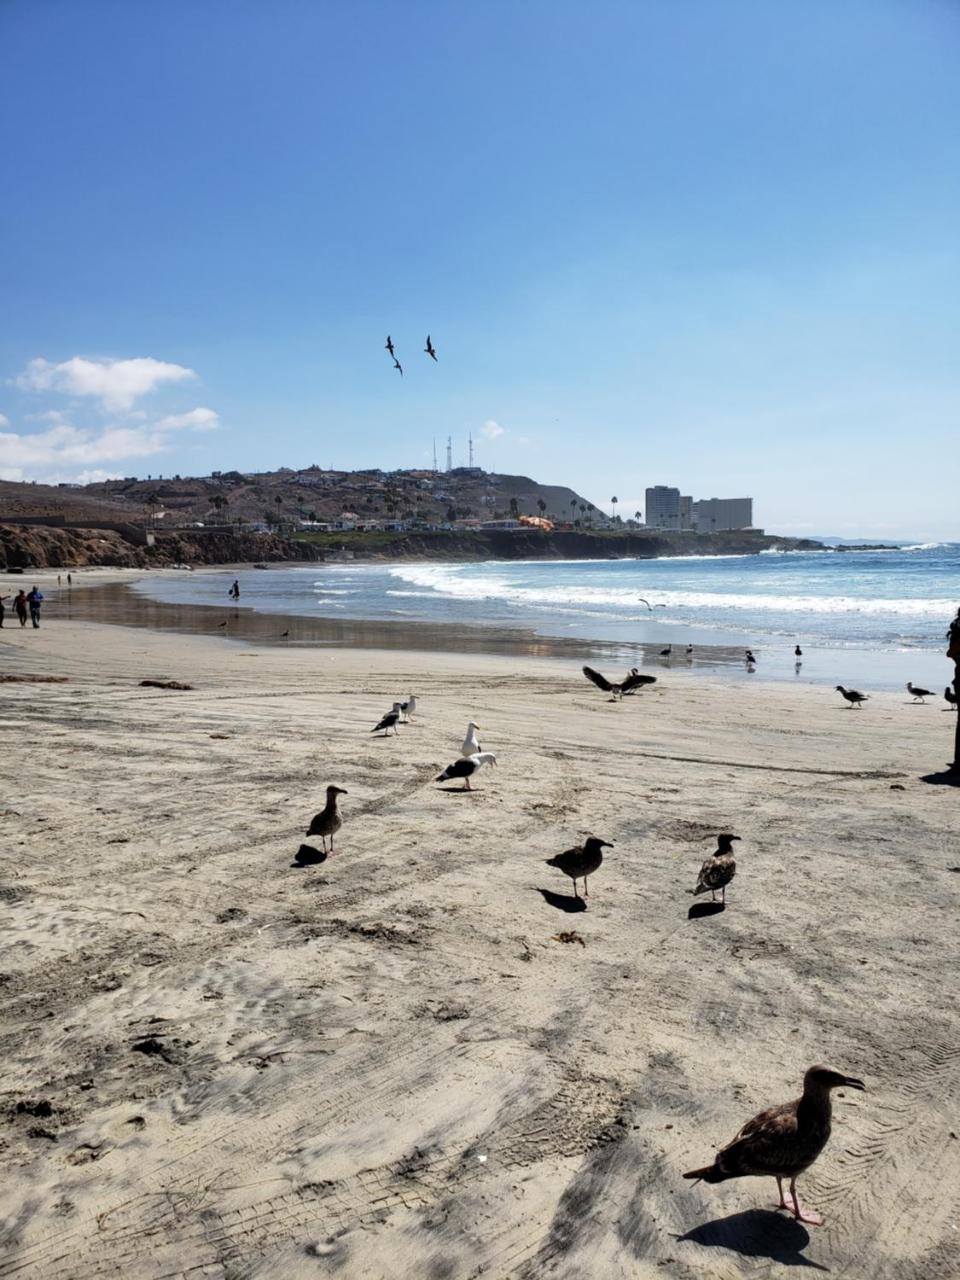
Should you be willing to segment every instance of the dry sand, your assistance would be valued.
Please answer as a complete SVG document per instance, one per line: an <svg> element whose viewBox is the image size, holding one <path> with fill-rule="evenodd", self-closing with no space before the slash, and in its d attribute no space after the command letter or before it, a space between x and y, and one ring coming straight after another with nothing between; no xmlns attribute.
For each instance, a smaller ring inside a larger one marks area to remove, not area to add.
<svg viewBox="0 0 960 1280"><path fill-rule="evenodd" d="M892 692L850 712L831 691L664 673L654 691L611 705L568 662L253 648L221 640L53 621L38 632L0 632L0 671L69 677L68 683L3 684L0 901L2 1026L0 1276L52 1280L106 1277L580 1278L785 1276L810 1263L837 1276L927 1280L960 1274L960 1030L957 926L960 790L919 781L949 758L952 718ZM795 1095L804 1068L819 1060L865 1078L869 1092L836 1098L833 1140L800 1187L828 1224L809 1230L774 1212L774 1181L746 1179L711 1187L681 1180L759 1108ZM722 829L742 835L725 912L687 920L698 867ZM455 756L469 717L501 760L473 797L444 792L430 781ZM318 867L290 865L329 781L349 788L337 856ZM569 881L542 862L591 831L617 843L592 881L589 910L574 912ZM371 737L368 729L398 693L417 692L422 714L394 740ZM139 688L143 677L189 681L191 693Z"/></svg>

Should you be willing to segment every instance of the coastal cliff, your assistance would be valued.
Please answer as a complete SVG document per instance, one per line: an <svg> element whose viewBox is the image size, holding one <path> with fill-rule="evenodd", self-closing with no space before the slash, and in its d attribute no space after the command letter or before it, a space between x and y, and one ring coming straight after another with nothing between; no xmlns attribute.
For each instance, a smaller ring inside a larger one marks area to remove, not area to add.
<svg viewBox="0 0 960 1280"><path fill-rule="evenodd" d="M168 567L175 564L206 565L238 563L311 561L343 557L391 560L413 558L434 560L589 559L654 558L661 556L753 554L769 549L817 550L822 544L743 531L705 534L517 530L470 530L387 533L345 533L308 535L290 539L273 534L225 530L188 530L158 534L152 546L140 545L117 530L0 525L0 569L69 568L95 565L130 568Z"/></svg>

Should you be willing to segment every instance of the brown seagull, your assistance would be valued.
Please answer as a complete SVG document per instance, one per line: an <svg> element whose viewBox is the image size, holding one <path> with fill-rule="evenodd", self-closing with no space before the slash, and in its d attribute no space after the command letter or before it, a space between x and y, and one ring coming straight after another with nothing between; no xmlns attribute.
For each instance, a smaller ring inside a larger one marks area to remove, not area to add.
<svg viewBox="0 0 960 1280"><path fill-rule="evenodd" d="M348 794L346 790L331 784L326 789L327 800L324 809L314 816L306 832L307 836L321 836L323 852L327 852L326 844L328 837L330 842L329 854L333 854L333 838L335 834L342 826L342 817L338 809L338 796Z"/></svg>
<svg viewBox="0 0 960 1280"><path fill-rule="evenodd" d="M612 843L592 836L587 838L582 846L578 846L565 851L553 858L546 860L546 865L555 867L574 880L574 897L579 898L576 886L577 878L584 878L584 897L588 896L587 877L599 868L603 860L602 848L613 847Z"/></svg>
<svg viewBox="0 0 960 1280"><path fill-rule="evenodd" d="M736 864L732 852L732 841L739 841L741 837L731 834L721 834L717 837L718 847L712 856L704 861L701 867L696 888L690 892L695 896L711 890L712 900L716 900L716 890L721 890L721 901L725 903L725 888L734 878L736 871Z"/></svg>
<svg viewBox="0 0 960 1280"><path fill-rule="evenodd" d="M388 334L385 348L393 359L395 359L395 352L394 347L391 336Z"/></svg>
<svg viewBox="0 0 960 1280"><path fill-rule="evenodd" d="M437 356L434 348L432 344L430 335L428 333L426 340L426 345L424 349L425 353L429 355L434 361L437 361Z"/></svg>
<svg viewBox="0 0 960 1280"><path fill-rule="evenodd" d="M802 1206L796 1191L796 1180L819 1156L829 1140L831 1129L831 1089L845 1087L865 1091L864 1082L817 1064L808 1069L804 1077L802 1097L765 1110L746 1123L733 1140L716 1154L713 1164L684 1173L682 1177L715 1183L742 1176L772 1176L776 1178L780 1199L779 1207L791 1211L797 1221L820 1226L823 1222L822 1216ZM784 1197L782 1180L790 1178L791 1204Z"/></svg>

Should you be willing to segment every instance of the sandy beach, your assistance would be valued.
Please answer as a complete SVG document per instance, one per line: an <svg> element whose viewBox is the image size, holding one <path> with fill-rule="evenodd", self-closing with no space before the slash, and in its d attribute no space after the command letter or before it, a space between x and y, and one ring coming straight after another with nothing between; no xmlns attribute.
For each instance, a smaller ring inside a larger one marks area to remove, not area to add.
<svg viewBox="0 0 960 1280"><path fill-rule="evenodd" d="M879 693L858 713L829 690L663 671L655 688L615 705L584 681L574 660L268 646L55 619L36 632L8 624L0 674L58 679L3 683L0 893L3 1081L0 1091L0 1275L26 1280L195 1277L502 1278L789 1276L803 1265L862 1280L946 1280L957 1275L960 1213L960 1015L957 1008L960 791L922 781L950 759L953 722L943 704L911 705L905 692ZM821 1061L864 1079L868 1092L835 1096L833 1139L800 1188L828 1221L810 1229L777 1212L772 1178L696 1185L683 1181L760 1108L796 1096L805 1067ZM688 919L698 868L723 830L741 835L725 911ZM302 868L293 857L330 781L348 789L336 857ZM470 796L440 789L432 778L455 757L469 718L499 760ZM591 832L613 842L583 911L566 878L543 862ZM416 721L385 740L368 731L396 696L419 696ZM187 682L187 691L139 687L145 678Z"/></svg>

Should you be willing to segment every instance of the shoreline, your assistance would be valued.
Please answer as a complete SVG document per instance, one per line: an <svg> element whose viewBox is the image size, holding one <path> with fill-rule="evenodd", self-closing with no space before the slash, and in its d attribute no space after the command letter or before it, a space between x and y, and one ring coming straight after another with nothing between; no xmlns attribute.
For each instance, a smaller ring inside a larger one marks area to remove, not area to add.
<svg viewBox="0 0 960 1280"><path fill-rule="evenodd" d="M74 572L74 590L55 586L57 570L37 571L33 577L47 594L45 627L73 620L173 633L207 635L254 646L323 649L342 648L384 652L458 655L481 654L561 660L600 666L611 678L634 665L659 677L678 674L711 675L744 684L764 682L831 687L838 683L874 690L901 689L908 679L939 692L952 677L952 663L933 650L883 650L805 645L802 665L797 669L789 641L779 646L755 644L758 661L755 670L745 668L742 646L698 642L691 657L685 656L684 645L673 639L674 651L668 660L659 655L667 639L628 641L555 635L526 627L341 617L318 617L286 612L263 612L248 601L254 593L248 590L241 604L170 603L154 599L136 584L148 585L160 575L179 581L183 571L86 569ZM246 565L204 566L195 572L205 577L254 572ZM0 576L0 592L5 594L25 583L27 577ZM274 568L313 568L309 565L270 566ZM8 609L7 627L15 619Z"/></svg>

